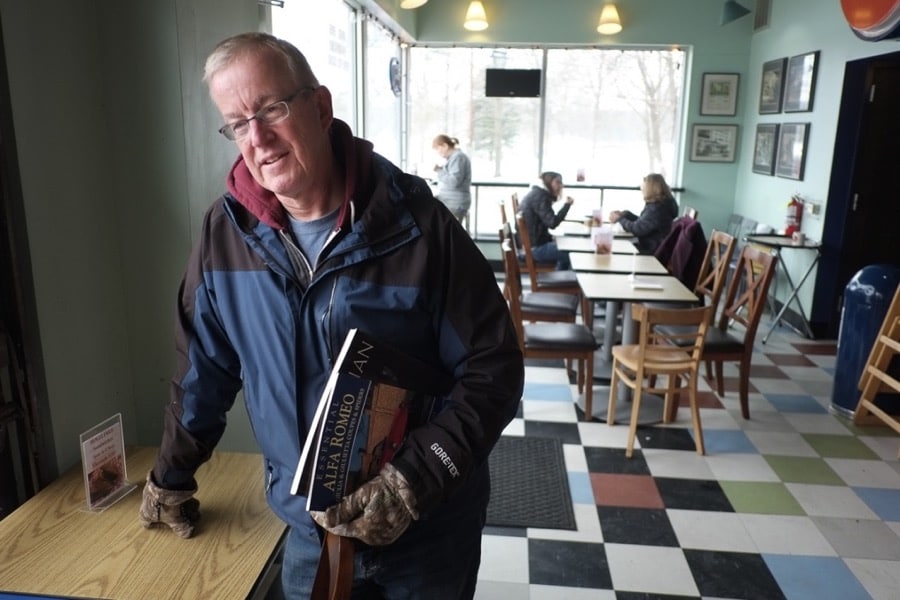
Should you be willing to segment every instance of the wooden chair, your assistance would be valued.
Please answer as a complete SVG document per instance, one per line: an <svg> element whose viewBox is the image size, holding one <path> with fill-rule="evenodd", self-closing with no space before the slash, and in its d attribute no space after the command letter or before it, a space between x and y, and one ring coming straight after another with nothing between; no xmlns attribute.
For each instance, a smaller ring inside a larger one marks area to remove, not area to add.
<svg viewBox="0 0 900 600"><path fill-rule="evenodd" d="M525 323L520 302L521 294L521 280L518 276L518 262L511 245L507 243L502 248L504 259L505 276L508 283L510 292L507 298L509 302L511 316L516 330L520 347L525 358L552 359L564 359L569 370L573 361L577 361L577 387L579 394L584 394L585 402L585 419L591 420L594 354L599 345L590 328L581 323Z"/></svg>
<svg viewBox="0 0 900 600"><path fill-rule="evenodd" d="M614 425L615 409L619 381L633 390L632 410L626 452L627 458L632 456L642 396L646 393L664 395L664 421L669 422L677 404L676 400L684 391L682 380L686 385L690 404L697 454L704 454L702 428L697 400L698 369L713 307L685 308L655 308L636 303L633 307L633 318L640 323L639 342L635 344L613 346L612 351L613 361L609 395L608 424ZM665 387L658 387L655 382L659 376L665 376Z"/></svg>
<svg viewBox="0 0 900 600"><path fill-rule="evenodd" d="M718 310L718 306L728 278L728 274L736 242L733 236L725 232L714 229L711 233L707 248L694 289L699 298L703 299L705 305L713 307L713 316Z"/></svg>
<svg viewBox="0 0 900 600"><path fill-rule="evenodd" d="M531 243L525 221L521 213L516 213L516 220L517 228L521 245L520 249L524 255L526 268L529 275L532 291L552 291L575 294L581 296L581 290L574 272L569 270L561 271L554 269L550 271L543 271L539 269L532 253Z"/></svg>
<svg viewBox="0 0 900 600"><path fill-rule="evenodd" d="M683 212L683 216L696 220L698 219L699 211L694 208L686 205Z"/></svg>
<svg viewBox="0 0 900 600"><path fill-rule="evenodd" d="M515 233L511 224L507 217L507 213L505 204L502 200L498 203L501 216L501 222L502 230L511 241L521 266L527 268L525 264L525 256L516 240ZM541 263L535 262L535 268L540 272L556 271L556 267L555 263ZM513 203L517 208L518 204L517 200ZM501 246L503 241L501 237ZM517 214L517 210L513 213ZM517 195L513 194L514 198Z"/></svg>
<svg viewBox="0 0 900 600"><path fill-rule="evenodd" d="M512 193L511 196L511 205L513 213L513 214L517 214L519 211L519 204L518 197L517 193Z"/></svg>
<svg viewBox="0 0 900 600"><path fill-rule="evenodd" d="M774 276L776 261L770 252L746 244L742 249L738 258L734 275L729 284L717 326L708 330L702 357L705 362L715 364L716 391L720 397L724 396L723 362L728 361L739 362L739 394L742 416L749 420L748 395L750 367L756 333L762 314L765 309L768 291ZM732 334L729 329L730 322L742 326L743 333Z"/></svg>
<svg viewBox="0 0 900 600"><path fill-rule="evenodd" d="M519 282L519 301L523 320L531 322L539 321L560 322L575 322L577 316L579 299L578 295L554 292L521 292L521 271L518 259L515 263L515 272L510 274L505 277L503 293L509 302L509 295L513 293L510 283L511 278ZM514 250L514 247L507 231L508 224L499 230L500 247L503 248L507 245Z"/></svg>
<svg viewBox="0 0 900 600"><path fill-rule="evenodd" d="M856 425L885 424L900 434L900 416L890 413L876 402L881 394L890 395L894 401L900 392L900 382L892 375L897 355L900 354L900 287L895 292L892 302L883 320L858 384L861 393L859 401L853 415L853 420ZM898 459L900 459L900 450L898 450Z"/></svg>

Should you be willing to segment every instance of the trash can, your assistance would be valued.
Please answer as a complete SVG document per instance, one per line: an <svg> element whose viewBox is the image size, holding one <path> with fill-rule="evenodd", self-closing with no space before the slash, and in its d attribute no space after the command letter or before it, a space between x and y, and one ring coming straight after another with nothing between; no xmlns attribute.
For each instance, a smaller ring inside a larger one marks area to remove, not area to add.
<svg viewBox="0 0 900 600"><path fill-rule="evenodd" d="M837 358L833 386L831 410L838 414L851 419L858 403L860 395L858 384L868 358L900 280L900 268L890 265L879 264L864 267L853 276L845 288L844 298L838 337ZM891 375L899 378L900 365L891 363L889 371ZM879 394L876 398L876 404L881 396L889 395Z"/></svg>

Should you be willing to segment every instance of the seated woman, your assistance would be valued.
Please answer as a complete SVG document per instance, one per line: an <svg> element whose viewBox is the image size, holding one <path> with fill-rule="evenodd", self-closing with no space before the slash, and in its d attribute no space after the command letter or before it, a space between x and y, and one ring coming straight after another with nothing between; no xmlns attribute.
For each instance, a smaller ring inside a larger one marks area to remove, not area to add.
<svg viewBox="0 0 900 600"><path fill-rule="evenodd" d="M678 208L669 186L661 174L651 173L644 177L641 188L645 205L640 215L636 215L628 210L610 212L609 221L613 223L619 222L622 229L633 234L637 237L636 245L640 254L653 255L660 243L669 233L674 220L678 215Z"/></svg>
<svg viewBox="0 0 900 600"><path fill-rule="evenodd" d="M458 220L462 221L467 215L471 205L471 166L469 158L458 148L459 140L442 134L435 137L433 141L433 148L445 162L434 167L438 184L437 198L446 205Z"/></svg>
<svg viewBox="0 0 900 600"><path fill-rule="evenodd" d="M572 268L568 254L560 251L549 230L559 226L565 218L573 202L573 198L567 197L557 213L553 211L553 204L562 197L563 186L561 174L549 171L541 174L539 184L533 185L519 203L519 211L524 219L532 246L532 255L537 262L555 262L557 270L567 270Z"/></svg>

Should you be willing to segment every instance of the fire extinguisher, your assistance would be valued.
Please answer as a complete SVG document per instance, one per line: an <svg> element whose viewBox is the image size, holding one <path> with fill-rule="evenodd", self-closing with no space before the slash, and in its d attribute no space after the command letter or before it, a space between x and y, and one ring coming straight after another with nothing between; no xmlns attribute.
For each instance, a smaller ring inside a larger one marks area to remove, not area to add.
<svg viewBox="0 0 900 600"><path fill-rule="evenodd" d="M800 230L804 205L803 201L797 196L793 196L787 205L786 222L785 235L790 237L796 232Z"/></svg>

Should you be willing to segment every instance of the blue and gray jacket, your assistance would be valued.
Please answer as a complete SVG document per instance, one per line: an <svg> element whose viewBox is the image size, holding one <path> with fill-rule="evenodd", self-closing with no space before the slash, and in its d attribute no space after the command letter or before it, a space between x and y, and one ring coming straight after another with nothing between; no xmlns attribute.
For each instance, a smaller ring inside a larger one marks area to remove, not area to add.
<svg viewBox="0 0 900 600"><path fill-rule="evenodd" d="M177 366L166 411L164 433L153 475L159 486L172 489L193 487L195 470L208 459L226 428L226 415L241 389L253 430L265 460L267 498L274 512L290 526L311 525L303 498L289 493L301 448L334 359L348 330L356 327L451 374L456 382L432 421L412 431L392 462L406 477L415 491L418 511L427 519L441 504L466 498L460 491L471 480L485 481L486 458L502 431L515 414L523 387L523 361L508 310L489 264L461 226L433 196L424 180L404 173L372 151L370 142L353 137L345 123L335 120L331 135L337 162L346 174L347 197L334 233L314 266L298 258L280 202L254 182L240 157L229 175L229 192L215 202L206 215L180 287L176 330Z"/></svg>

